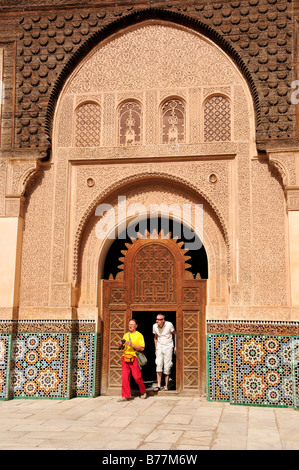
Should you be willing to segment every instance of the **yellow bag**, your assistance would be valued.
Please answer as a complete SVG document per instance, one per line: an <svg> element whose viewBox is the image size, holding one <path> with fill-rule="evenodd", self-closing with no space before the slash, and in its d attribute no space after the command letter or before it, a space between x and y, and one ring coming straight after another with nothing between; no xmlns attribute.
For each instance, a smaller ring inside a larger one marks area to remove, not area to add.
<svg viewBox="0 0 299 470"><path fill-rule="evenodd" d="M133 363L134 360L136 356L127 354L128 355L123 355L124 361L129 363Z"/></svg>

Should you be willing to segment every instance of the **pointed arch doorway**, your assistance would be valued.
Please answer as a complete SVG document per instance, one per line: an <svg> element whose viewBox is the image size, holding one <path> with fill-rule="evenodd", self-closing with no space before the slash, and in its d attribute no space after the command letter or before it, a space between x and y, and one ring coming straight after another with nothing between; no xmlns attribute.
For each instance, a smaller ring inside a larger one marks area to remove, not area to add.
<svg viewBox="0 0 299 470"><path fill-rule="evenodd" d="M138 330L145 334L144 328L148 330L146 336L146 353L148 357L148 364L143 370L143 375L147 374L146 367L153 370L155 359L152 346L147 347L148 340L153 343L152 327L157 312L163 312L168 320L174 323L177 333L177 353L175 359L175 377L173 377L176 391L181 394L204 394L206 389L206 358L205 337L206 279L195 278L188 268L190 268L188 251L183 248L185 242L172 239L170 233L167 237L162 231L154 236L148 233L125 244L126 249L121 251L120 266L121 271L107 279L103 280L103 344L101 386L101 394L116 394L121 388L121 354L118 348L117 344L127 329L130 319L137 318L139 324Z"/></svg>

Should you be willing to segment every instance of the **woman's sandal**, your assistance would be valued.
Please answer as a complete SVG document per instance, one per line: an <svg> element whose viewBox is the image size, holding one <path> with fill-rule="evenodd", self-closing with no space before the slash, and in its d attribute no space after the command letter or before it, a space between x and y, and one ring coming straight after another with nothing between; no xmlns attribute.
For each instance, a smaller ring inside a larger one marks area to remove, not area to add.
<svg viewBox="0 0 299 470"><path fill-rule="evenodd" d="M153 391L156 392L160 391L161 388L157 386L157 387L154 388Z"/></svg>

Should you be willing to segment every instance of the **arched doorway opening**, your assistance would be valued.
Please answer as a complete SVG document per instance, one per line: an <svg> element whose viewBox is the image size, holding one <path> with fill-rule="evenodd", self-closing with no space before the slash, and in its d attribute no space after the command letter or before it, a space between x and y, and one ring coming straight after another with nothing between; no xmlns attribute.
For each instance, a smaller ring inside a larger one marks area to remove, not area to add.
<svg viewBox="0 0 299 470"><path fill-rule="evenodd" d="M153 217L146 219L146 230L151 234L154 230L158 233L160 233L162 229L166 235L169 231L174 239L177 236L179 244L181 242L190 244L188 251L188 256L190 256L188 263L191 266L187 268L192 274L194 278L208 279L208 263L206 251L202 243L197 243L199 240L198 236L190 228L171 218L155 217ZM126 243L131 243L131 239L125 230L113 242L106 256L103 275L103 279L108 279L111 275L115 278L118 272L120 272L119 264L119 259L122 255L122 251L126 249ZM141 231L141 224L136 226L136 232ZM192 241L196 242L192 247ZM201 245L200 249L197 248Z"/></svg>
<svg viewBox="0 0 299 470"><path fill-rule="evenodd" d="M103 363L101 393L113 393L121 386L120 354L117 348L117 342L126 330L128 321L134 317L138 323L138 329L145 337L148 363L142 371L148 390L154 385L156 378L154 345L152 329L157 313L162 312L174 325L178 333L177 352L172 370L170 391L205 393L205 326L206 280L208 276L207 256L203 245L195 242L198 236L190 229L173 220L166 220L160 217L148 219L139 225L146 229L136 240L122 234L115 240L107 254L104 270L103 293ZM189 241L193 240L195 249L184 249L185 244L193 246ZM169 232L164 233L165 221L169 224ZM175 232L176 238L171 237Z"/></svg>
<svg viewBox="0 0 299 470"><path fill-rule="evenodd" d="M132 317L138 322L138 329L143 335L145 339L146 349L146 355L148 359L148 362L142 371L143 380L148 390L154 387L156 383L155 351L154 338L152 331L153 325L156 321L157 314L161 312L153 310L145 311L132 311ZM170 391L176 390L176 355L173 353L173 365L171 371L169 383L168 387ZM176 311L162 311L165 316L166 321L170 321L176 330ZM134 379L132 379L132 388L134 388ZM164 374L162 377L162 387L164 384L163 382L164 378Z"/></svg>

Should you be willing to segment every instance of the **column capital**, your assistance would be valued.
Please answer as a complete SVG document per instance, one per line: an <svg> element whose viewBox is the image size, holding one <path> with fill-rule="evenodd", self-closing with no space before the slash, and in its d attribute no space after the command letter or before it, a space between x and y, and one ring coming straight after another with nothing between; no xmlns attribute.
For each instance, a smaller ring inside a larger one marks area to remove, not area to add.
<svg viewBox="0 0 299 470"><path fill-rule="evenodd" d="M5 216L8 217L24 217L24 213L25 197L16 195L17 196L10 196L5 198Z"/></svg>
<svg viewBox="0 0 299 470"><path fill-rule="evenodd" d="M299 210L299 148L288 150L284 149L272 151L268 151L267 154L269 165L275 169L278 173L281 179L286 196L288 210Z"/></svg>
<svg viewBox="0 0 299 470"><path fill-rule="evenodd" d="M13 157L8 159L7 164L6 196L8 198L19 196L19 197L24 195L28 182L34 174L38 171L40 164L40 160L33 158L17 158Z"/></svg>

